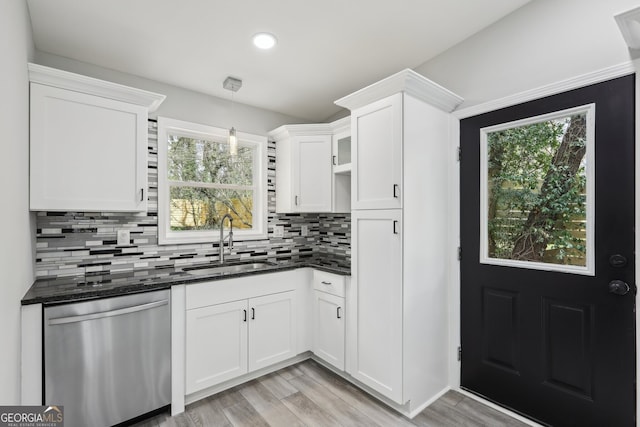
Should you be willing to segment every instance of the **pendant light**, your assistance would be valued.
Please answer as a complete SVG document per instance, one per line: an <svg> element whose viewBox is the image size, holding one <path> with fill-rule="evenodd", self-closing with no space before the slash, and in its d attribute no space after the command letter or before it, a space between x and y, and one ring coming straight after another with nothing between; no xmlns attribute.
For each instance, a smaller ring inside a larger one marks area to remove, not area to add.
<svg viewBox="0 0 640 427"><path fill-rule="evenodd" d="M223 88L231 91L231 121L233 122L234 117L233 112L233 105L234 107L233 97L234 93L240 89L242 85L242 80L229 76L224 80L223 84ZM228 141L229 145L229 151L231 156L233 157L237 156L238 152L238 141L235 128L233 125L229 131Z"/></svg>

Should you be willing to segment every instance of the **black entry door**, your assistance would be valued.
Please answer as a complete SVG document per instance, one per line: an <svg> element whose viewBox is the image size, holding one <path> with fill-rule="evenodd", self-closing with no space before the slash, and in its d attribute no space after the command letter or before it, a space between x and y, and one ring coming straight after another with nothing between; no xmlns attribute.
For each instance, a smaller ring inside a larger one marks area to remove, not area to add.
<svg viewBox="0 0 640 427"><path fill-rule="evenodd" d="M542 423L557 426L635 426L635 394L634 171L634 76L628 76L461 120L461 328L462 358L461 387Z"/></svg>

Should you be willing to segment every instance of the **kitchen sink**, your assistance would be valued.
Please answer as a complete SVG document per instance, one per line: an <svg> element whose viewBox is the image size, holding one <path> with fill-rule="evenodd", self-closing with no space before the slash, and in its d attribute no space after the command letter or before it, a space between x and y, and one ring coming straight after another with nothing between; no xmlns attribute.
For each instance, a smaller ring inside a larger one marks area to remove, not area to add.
<svg viewBox="0 0 640 427"><path fill-rule="evenodd" d="M253 262L251 263L234 264L224 265L226 264L210 266L212 265L184 268L183 270L189 274L199 276L210 276L220 274L229 274L247 272L262 269L276 264L268 262Z"/></svg>

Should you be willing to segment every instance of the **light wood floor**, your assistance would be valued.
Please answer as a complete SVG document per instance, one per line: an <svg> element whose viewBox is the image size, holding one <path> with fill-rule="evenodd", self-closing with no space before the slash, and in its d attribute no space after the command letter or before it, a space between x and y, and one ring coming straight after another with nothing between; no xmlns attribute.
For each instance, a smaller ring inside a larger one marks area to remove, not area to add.
<svg viewBox="0 0 640 427"><path fill-rule="evenodd" d="M526 425L459 393L450 391L412 420L400 415L312 360L307 360L189 405L185 412L175 417L163 414L136 424L136 427L196 427L213 426L217 427L262 426L286 427L301 426L365 426L369 427L404 426L489 426L493 427L506 426L522 427Z"/></svg>

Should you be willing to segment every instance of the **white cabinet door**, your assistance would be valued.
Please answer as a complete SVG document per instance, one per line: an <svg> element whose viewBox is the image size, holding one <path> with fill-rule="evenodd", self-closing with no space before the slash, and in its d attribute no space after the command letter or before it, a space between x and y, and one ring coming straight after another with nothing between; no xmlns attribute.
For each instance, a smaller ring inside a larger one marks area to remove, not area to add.
<svg viewBox="0 0 640 427"><path fill-rule="evenodd" d="M316 290L314 293L314 321L313 352L316 356L339 369L344 371L345 363L345 333L344 298L340 297Z"/></svg>
<svg viewBox="0 0 640 427"><path fill-rule="evenodd" d="M247 373L247 320L247 300L233 302L189 310L186 311L186 393L189 394L217 384L241 375Z"/></svg>
<svg viewBox="0 0 640 427"><path fill-rule="evenodd" d="M402 106L403 96L401 92L352 111L352 209L386 209L402 207Z"/></svg>
<svg viewBox="0 0 640 427"><path fill-rule="evenodd" d="M294 212L331 212L332 206L332 196L331 135L312 135L308 136L295 136L293 146L294 202Z"/></svg>
<svg viewBox="0 0 640 427"><path fill-rule="evenodd" d="M31 83L30 128L30 210L75 211L145 211L147 204L147 108L97 96L35 83Z"/></svg>
<svg viewBox="0 0 640 427"><path fill-rule="evenodd" d="M296 313L296 291L291 291L249 299L249 371L253 371L287 359L296 355L296 336L297 332L295 319Z"/></svg>
<svg viewBox="0 0 640 427"><path fill-rule="evenodd" d="M357 339L350 343L348 351L353 359L352 374L355 378L397 403L404 404L402 391L403 319L402 241L402 210L378 210L352 211L352 231L353 235L352 254L352 274L356 283L355 304L356 313L351 313L349 318L354 320Z"/></svg>

